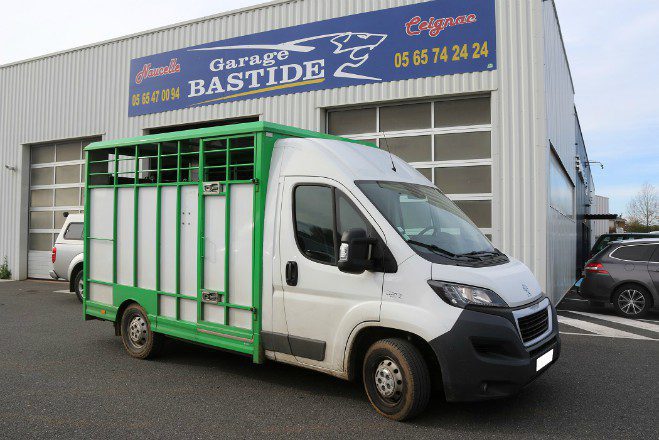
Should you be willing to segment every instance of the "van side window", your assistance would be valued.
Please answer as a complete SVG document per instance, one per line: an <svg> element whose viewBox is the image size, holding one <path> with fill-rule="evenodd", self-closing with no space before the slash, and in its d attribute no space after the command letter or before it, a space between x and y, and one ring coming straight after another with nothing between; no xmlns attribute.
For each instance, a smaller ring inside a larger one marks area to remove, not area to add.
<svg viewBox="0 0 659 440"><path fill-rule="evenodd" d="M327 186L311 185L300 185L294 189L294 217L296 238L300 251L309 258L323 263L336 264L336 249L334 219L333 189Z"/></svg>
<svg viewBox="0 0 659 440"><path fill-rule="evenodd" d="M623 246L615 250L611 255L611 257L623 260L631 261L646 262L648 261L653 251L653 246L647 245L638 245L634 246Z"/></svg>
<svg viewBox="0 0 659 440"><path fill-rule="evenodd" d="M67 228L64 234L64 239L71 240L82 240L83 227L83 223L70 223Z"/></svg>
<svg viewBox="0 0 659 440"><path fill-rule="evenodd" d="M369 233L371 228L349 199L342 193L336 189L336 205L337 227L337 241L340 242L341 237L345 231L356 228L363 229Z"/></svg>

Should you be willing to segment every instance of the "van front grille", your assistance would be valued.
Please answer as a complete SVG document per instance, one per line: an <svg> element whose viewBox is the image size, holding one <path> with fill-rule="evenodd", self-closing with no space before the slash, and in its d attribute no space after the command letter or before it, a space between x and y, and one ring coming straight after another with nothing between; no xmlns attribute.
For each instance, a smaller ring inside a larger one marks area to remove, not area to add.
<svg viewBox="0 0 659 440"><path fill-rule="evenodd" d="M549 316L548 312L549 308L545 308L545 309L529 315L517 318L518 325L523 342L527 343L537 338L548 330L549 324Z"/></svg>

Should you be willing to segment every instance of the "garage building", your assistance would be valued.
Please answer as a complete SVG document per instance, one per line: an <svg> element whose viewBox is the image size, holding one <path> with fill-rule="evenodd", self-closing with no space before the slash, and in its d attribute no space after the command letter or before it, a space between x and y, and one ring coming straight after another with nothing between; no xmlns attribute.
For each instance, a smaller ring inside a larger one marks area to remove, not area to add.
<svg viewBox="0 0 659 440"><path fill-rule="evenodd" d="M0 124L0 258L7 257L14 278L48 277L53 240L63 222L62 213L83 211L84 146L90 142L245 121L263 120L375 142L409 161L454 200L501 250L529 265L550 297L557 301L571 286L590 238L587 215L594 190L574 104L574 87L553 0L414 1L410 0L300 0L278 1L186 22L11 64L0 66L1 119Z"/></svg>

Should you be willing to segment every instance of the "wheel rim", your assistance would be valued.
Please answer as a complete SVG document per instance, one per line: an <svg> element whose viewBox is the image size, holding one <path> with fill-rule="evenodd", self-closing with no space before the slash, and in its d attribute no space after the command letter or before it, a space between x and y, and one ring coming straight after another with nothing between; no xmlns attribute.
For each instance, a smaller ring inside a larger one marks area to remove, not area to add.
<svg viewBox="0 0 659 440"><path fill-rule="evenodd" d="M83 293L84 285L84 283L82 279L81 278L78 283L78 290L82 296Z"/></svg>
<svg viewBox="0 0 659 440"><path fill-rule="evenodd" d="M145 345L147 340L147 325L145 320L140 316L136 316L131 319L129 324L128 331L129 338L131 343L137 347L141 347Z"/></svg>
<svg viewBox="0 0 659 440"><path fill-rule="evenodd" d="M618 298L618 306L623 313L631 315L636 315L640 313L644 310L646 301L644 295L640 291L633 289L627 289L620 294Z"/></svg>
<svg viewBox="0 0 659 440"><path fill-rule="evenodd" d="M383 399L389 403L396 403L402 398L403 380L400 367L392 360L387 358L381 361L377 366L374 377L375 383L375 387L378 393Z"/></svg>

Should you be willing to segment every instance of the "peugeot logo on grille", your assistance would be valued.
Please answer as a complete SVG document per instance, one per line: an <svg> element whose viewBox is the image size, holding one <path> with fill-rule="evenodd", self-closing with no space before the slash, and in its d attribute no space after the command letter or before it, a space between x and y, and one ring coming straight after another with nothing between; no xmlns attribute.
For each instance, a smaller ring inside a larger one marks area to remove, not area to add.
<svg viewBox="0 0 659 440"><path fill-rule="evenodd" d="M522 284L522 289L526 292L529 297L532 295L532 294L529 288L526 284Z"/></svg>

